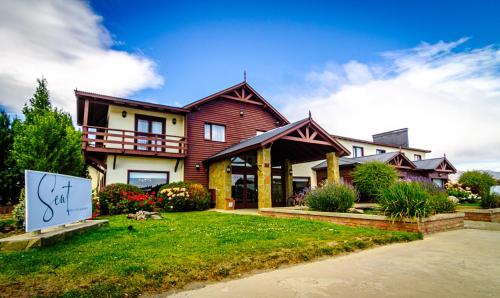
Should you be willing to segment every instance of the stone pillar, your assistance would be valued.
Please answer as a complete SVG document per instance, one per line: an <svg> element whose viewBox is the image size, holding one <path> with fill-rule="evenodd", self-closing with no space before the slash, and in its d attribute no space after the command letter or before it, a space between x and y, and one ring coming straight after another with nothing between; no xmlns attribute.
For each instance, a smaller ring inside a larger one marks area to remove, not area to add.
<svg viewBox="0 0 500 298"><path fill-rule="evenodd" d="M328 183L340 182L339 160L339 157L334 153L336 152L331 152L326 154L327 166L327 179Z"/></svg>
<svg viewBox="0 0 500 298"><path fill-rule="evenodd" d="M293 171L292 173L293 168L291 163L289 159L285 159L282 168L282 178L283 188L284 192L283 193L285 200L285 201L288 205L288 198L292 197L293 195Z"/></svg>
<svg viewBox="0 0 500 298"><path fill-rule="evenodd" d="M209 165L209 189L215 189L216 197L216 209L224 209L226 202L226 198L231 198L231 186L232 182L231 177L231 173L227 173L227 167L232 165L230 159L223 160L217 161Z"/></svg>
<svg viewBox="0 0 500 298"><path fill-rule="evenodd" d="M257 150L257 163L258 171L257 175L258 189L258 208L268 208L272 207L271 190L272 177L271 170L271 147L267 148L261 148Z"/></svg>

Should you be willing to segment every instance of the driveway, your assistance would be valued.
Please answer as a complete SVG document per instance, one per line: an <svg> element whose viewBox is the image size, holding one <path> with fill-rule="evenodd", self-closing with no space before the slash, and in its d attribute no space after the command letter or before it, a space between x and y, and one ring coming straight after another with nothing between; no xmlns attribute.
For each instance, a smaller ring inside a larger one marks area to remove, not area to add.
<svg viewBox="0 0 500 298"><path fill-rule="evenodd" d="M415 242L391 245L333 258L254 275L242 279L213 284L200 289L177 293L172 297L346 297L500 297L500 231L490 231L465 229L426 236L424 240Z"/></svg>

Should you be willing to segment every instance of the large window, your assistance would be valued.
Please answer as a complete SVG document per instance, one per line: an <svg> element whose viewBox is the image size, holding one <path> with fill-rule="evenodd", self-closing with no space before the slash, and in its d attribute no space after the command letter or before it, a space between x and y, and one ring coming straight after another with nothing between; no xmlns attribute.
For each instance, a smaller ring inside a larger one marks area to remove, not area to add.
<svg viewBox="0 0 500 298"><path fill-rule="evenodd" d="M144 190L150 190L158 186L169 183L169 172L149 171L140 171L128 170L128 183L136 186Z"/></svg>
<svg viewBox="0 0 500 298"><path fill-rule="evenodd" d="M364 156L364 148L362 147L357 146L353 146L353 157L360 157Z"/></svg>
<svg viewBox="0 0 500 298"><path fill-rule="evenodd" d="M422 160L422 156L418 154L414 154L414 161L418 161Z"/></svg>
<svg viewBox="0 0 500 298"><path fill-rule="evenodd" d="M382 154L386 153L386 150L382 149L376 149L376 154Z"/></svg>
<svg viewBox="0 0 500 298"><path fill-rule="evenodd" d="M204 136L205 140L208 140L220 142L225 142L225 126L221 125L211 124L206 123L204 126Z"/></svg>

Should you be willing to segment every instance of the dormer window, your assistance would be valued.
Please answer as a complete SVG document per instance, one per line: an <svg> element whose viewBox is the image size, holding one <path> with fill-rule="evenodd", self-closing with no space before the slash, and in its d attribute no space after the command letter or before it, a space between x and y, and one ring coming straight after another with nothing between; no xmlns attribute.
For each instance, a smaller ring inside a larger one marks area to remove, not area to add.
<svg viewBox="0 0 500 298"><path fill-rule="evenodd" d="M205 123L204 128L204 139L219 142L225 142L225 126L221 125Z"/></svg>

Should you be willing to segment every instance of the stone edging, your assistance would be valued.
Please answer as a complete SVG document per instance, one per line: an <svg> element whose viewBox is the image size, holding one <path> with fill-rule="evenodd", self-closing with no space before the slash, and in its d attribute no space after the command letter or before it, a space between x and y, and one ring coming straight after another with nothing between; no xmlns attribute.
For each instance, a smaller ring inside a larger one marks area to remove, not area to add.
<svg viewBox="0 0 500 298"><path fill-rule="evenodd" d="M455 213L434 215L420 220L396 221L392 221L384 216L378 215L348 213L296 210L288 208L261 208L258 212L263 215L275 217L284 217L303 218L327 221L343 225L354 226L371 227L389 230L405 231L426 233L430 233L450 230L464 227L464 213Z"/></svg>
<svg viewBox="0 0 500 298"><path fill-rule="evenodd" d="M465 213L465 220L479 221L494 222L500 222L500 208L494 208L492 209L465 209L461 211Z"/></svg>

